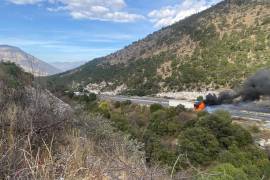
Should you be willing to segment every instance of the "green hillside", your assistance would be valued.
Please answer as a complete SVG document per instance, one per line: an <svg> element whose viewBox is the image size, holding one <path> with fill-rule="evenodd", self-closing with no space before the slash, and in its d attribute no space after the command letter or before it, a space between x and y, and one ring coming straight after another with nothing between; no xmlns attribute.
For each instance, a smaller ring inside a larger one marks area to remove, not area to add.
<svg viewBox="0 0 270 180"><path fill-rule="evenodd" d="M117 52L108 56L96 59L74 70L54 76L49 77L50 82L60 87L64 87L81 84L85 86L90 83L100 83L104 81L108 84L103 90L112 90L120 85L124 84L128 87L123 93L140 95L153 94L159 92L169 91L218 89L224 87L233 87L242 82L242 80L258 69L263 68L270 67L270 1L238 0L226 0L202 12L191 16L168 27L162 29L148 36L144 39L136 42Z"/></svg>

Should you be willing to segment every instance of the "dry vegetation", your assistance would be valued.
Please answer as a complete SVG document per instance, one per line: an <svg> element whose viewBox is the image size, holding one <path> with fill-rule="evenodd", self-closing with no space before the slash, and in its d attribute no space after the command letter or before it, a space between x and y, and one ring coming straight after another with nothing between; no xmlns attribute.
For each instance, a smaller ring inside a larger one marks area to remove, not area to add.
<svg viewBox="0 0 270 180"><path fill-rule="evenodd" d="M0 176L4 179L152 179L166 179L166 171L162 170L155 166L151 169L146 166L144 155L142 148L142 144L130 139L128 136L116 131L111 125L109 121L101 117L82 113L75 114L68 108L58 103L49 102L44 102L44 96L47 95L47 99L52 99L56 102L56 98L49 97L51 95L38 88L33 88L31 83L27 84L21 79L15 79L26 75L14 65L10 64L1 65L0 72L11 73L15 73L8 77L1 76L0 105L0 126L1 130L0 135ZM12 86L16 80L25 84ZM5 66L9 66L7 71ZM25 79L32 77L28 76Z"/></svg>

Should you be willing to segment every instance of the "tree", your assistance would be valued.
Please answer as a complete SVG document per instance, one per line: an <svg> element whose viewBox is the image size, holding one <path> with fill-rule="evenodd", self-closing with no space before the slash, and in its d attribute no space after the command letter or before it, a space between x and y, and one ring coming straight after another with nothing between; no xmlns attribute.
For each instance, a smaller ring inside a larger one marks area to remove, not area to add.
<svg viewBox="0 0 270 180"><path fill-rule="evenodd" d="M236 143L243 146L252 143L252 138L249 132L241 127L237 125L232 125L232 120L229 113L224 111L218 111L212 114L205 114L201 116L196 124L196 126L206 128L212 131L212 132L217 138L220 144L221 145L227 148L234 143Z"/></svg>
<svg viewBox="0 0 270 180"><path fill-rule="evenodd" d="M219 143L216 138L208 129L200 127L192 127L194 128L189 128L182 132L178 138L178 148L179 154L186 154L188 158L192 163L197 164L207 164L216 158L219 151Z"/></svg>

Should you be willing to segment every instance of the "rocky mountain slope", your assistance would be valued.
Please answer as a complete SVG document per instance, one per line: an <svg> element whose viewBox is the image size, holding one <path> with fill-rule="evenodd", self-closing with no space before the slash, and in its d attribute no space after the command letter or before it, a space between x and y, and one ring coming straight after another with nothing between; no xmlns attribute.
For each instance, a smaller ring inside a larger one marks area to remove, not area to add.
<svg viewBox="0 0 270 180"><path fill-rule="evenodd" d="M9 62L7 61L12 62L18 65L23 68L26 72L29 72L37 76L43 76L55 74L60 72L60 70L49 64L44 62L29 54L16 47L5 45L0 45L0 61Z"/></svg>
<svg viewBox="0 0 270 180"><path fill-rule="evenodd" d="M59 86L72 85L68 82L76 82L71 84L73 85L82 84L86 86L90 83L107 83L103 91L112 90L123 84L128 87L123 93L130 94L143 95L169 91L196 90L212 90L222 88L230 88L238 85L250 74L261 68L270 67L270 34L270 1L248 0L226 0L200 13L191 16L172 25L151 34L144 39L133 43L125 48L107 56L96 59L74 70L55 76L50 77L51 82Z"/></svg>

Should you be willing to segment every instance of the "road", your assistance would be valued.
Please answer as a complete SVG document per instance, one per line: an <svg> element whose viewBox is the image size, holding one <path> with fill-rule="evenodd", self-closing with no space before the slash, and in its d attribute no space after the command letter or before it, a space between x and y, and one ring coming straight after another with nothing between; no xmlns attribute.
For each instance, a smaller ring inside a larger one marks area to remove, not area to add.
<svg viewBox="0 0 270 180"><path fill-rule="evenodd" d="M236 118L240 118L244 119L260 121L269 121L270 123L270 112L265 112L257 110L257 111L249 109L248 109L244 106L240 104L241 105L237 104L239 105L225 105L213 106L207 107L207 111L211 113L217 110L225 110L229 112L232 116L232 117Z"/></svg>
<svg viewBox="0 0 270 180"><path fill-rule="evenodd" d="M257 105L257 104L252 102L250 103L243 103L235 105L233 104L228 105L208 106L206 110L211 113L217 110L225 110L229 112L232 116L233 117L237 118L241 118L249 120L264 121L266 121L270 123L270 106L261 105ZM168 102L173 101L177 101L184 105L186 105L185 103L191 104L193 102L182 100L169 99L161 98L147 97L125 96L118 96L100 95L99 97L104 100L108 100L119 101L121 102L129 100L133 103L136 104L147 105L156 104L160 104L165 107L169 107L170 103Z"/></svg>
<svg viewBox="0 0 270 180"><path fill-rule="evenodd" d="M169 99L161 98L145 97L129 96L114 96L104 95L100 95L99 98L103 100L110 100L117 101L121 102L129 100L130 101L135 104L147 105L156 104L160 104L165 107L168 107L169 105Z"/></svg>

